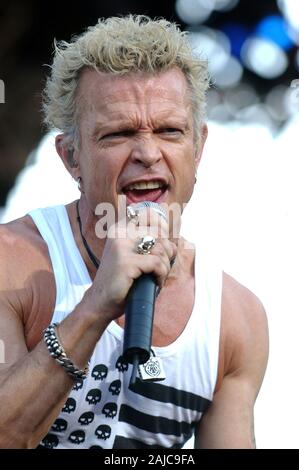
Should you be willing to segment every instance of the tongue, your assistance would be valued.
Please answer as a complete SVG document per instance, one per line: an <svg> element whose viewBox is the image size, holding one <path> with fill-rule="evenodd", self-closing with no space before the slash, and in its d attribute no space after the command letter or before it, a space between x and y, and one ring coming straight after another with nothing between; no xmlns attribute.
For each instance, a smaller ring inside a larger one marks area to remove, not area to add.
<svg viewBox="0 0 299 470"><path fill-rule="evenodd" d="M137 203L145 200L154 202L155 201L162 195L163 191L163 189L159 188L155 189L134 190L129 190L125 192L126 195L130 202Z"/></svg>

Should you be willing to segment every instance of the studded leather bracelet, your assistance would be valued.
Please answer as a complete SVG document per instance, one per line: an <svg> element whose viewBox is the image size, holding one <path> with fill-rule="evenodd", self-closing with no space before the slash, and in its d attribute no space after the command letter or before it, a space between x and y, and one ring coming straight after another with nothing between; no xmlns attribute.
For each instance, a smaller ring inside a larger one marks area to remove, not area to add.
<svg viewBox="0 0 299 470"><path fill-rule="evenodd" d="M64 349L59 340L56 332L56 328L59 323L53 323L48 326L44 331L44 340L48 350L50 354L66 371L73 379L86 379L89 370L87 365L83 370L76 367L73 363L67 356Z"/></svg>

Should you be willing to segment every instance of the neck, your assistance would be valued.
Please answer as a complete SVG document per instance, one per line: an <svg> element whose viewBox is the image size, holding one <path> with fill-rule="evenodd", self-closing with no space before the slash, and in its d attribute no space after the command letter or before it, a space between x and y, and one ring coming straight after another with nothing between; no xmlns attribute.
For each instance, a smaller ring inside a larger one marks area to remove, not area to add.
<svg viewBox="0 0 299 470"><path fill-rule="evenodd" d="M91 208L87 202L85 197L82 195L79 201L79 208L80 216L82 224L82 229L84 236L87 236L91 238L95 233L95 224L97 221L97 219L92 208Z"/></svg>
<svg viewBox="0 0 299 470"><path fill-rule="evenodd" d="M93 211L88 205L85 199L82 196L80 200L70 204L67 208L73 231L76 243L84 260L87 267L92 275L97 270L96 262L92 260L93 255L95 259L100 260L104 248L105 240L101 239L96 236L96 224L98 220ZM78 203L79 219L78 221L77 205ZM92 254L87 254L89 249ZM81 231L80 228L80 222L81 224ZM87 243L88 247L85 247Z"/></svg>

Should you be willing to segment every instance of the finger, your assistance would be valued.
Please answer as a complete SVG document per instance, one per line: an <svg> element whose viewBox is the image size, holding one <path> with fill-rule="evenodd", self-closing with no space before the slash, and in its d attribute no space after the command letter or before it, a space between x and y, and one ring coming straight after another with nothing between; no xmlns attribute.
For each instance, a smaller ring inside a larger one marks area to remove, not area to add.
<svg viewBox="0 0 299 470"><path fill-rule="evenodd" d="M157 225L153 225L149 226L141 224L139 226L133 225L135 224L130 223L127 228L128 236L130 239L135 240L140 240L144 237L147 236L151 236L155 238L157 241L157 239L161 239L168 240L169 236L167 228L163 229L162 228L162 227Z"/></svg>
<svg viewBox="0 0 299 470"><path fill-rule="evenodd" d="M130 237L132 244L132 249L139 253L138 246L142 241L145 236L151 236L155 241L154 246L150 250L151 253L159 254L162 256L167 256L169 260L170 260L176 256L177 247L174 243L166 238L162 238L156 237L155 228L150 227L140 227L130 233Z"/></svg>
<svg viewBox="0 0 299 470"><path fill-rule="evenodd" d="M158 264L163 263L165 267L166 271L166 275L167 277L172 266L171 261L175 259L176 253L176 249L177 249L176 245L168 240L159 240L154 247L150 249L150 253L146 254L142 254L138 253L139 255L138 261L142 263L140 266L144 266L144 262L144 257L155 257L155 260L158 260ZM162 277L164 277L160 274L161 279L160 280L162 283ZM142 255L143 259L139 259ZM165 282L165 279L163 279L163 282Z"/></svg>
<svg viewBox="0 0 299 470"><path fill-rule="evenodd" d="M131 219L127 217L120 219L117 223L110 226L108 232L107 237L111 239L118 238L128 238L135 239L140 238L146 235L151 235L157 238L169 238L169 229L168 224L164 218L153 209L145 208L138 213L138 217Z"/></svg>
<svg viewBox="0 0 299 470"><path fill-rule="evenodd" d="M167 239L158 239L154 247L150 250L151 254L155 254L156 256L165 257L167 258L167 261L171 261L176 255L176 246L172 242Z"/></svg>
<svg viewBox="0 0 299 470"><path fill-rule="evenodd" d="M162 257L154 254L142 255L136 254L137 258L134 259L134 270L132 273L132 278L136 279L142 274L151 273L155 276L158 286L162 288L168 275L171 268L168 258Z"/></svg>

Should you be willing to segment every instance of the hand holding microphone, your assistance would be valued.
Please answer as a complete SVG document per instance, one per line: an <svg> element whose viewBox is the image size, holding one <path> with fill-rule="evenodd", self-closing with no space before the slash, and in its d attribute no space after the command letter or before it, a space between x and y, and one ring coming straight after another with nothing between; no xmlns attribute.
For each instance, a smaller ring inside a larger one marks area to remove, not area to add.
<svg viewBox="0 0 299 470"><path fill-rule="evenodd" d="M125 314L124 355L128 362L134 364L134 372L131 379L136 373L138 364L146 362L150 355L154 307L158 288L162 288L171 268L171 260L175 258L177 250L176 246L169 238L169 231L165 211L158 204L151 202L143 202L129 207L133 212L128 211L127 218L120 219L116 224L110 227L102 255L100 265L91 287L86 292L83 299L87 310L95 312L99 319L99 326L106 325ZM139 216L135 217L137 209Z"/></svg>
<svg viewBox="0 0 299 470"><path fill-rule="evenodd" d="M135 280L129 291L126 302L125 311L125 326L123 355L126 360L133 365L133 370L131 378L131 384L135 381L138 365L147 362L150 357L155 302L158 291L158 287L157 280L152 273L141 274L141 276ZM155 202L145 201L128 207L128 212L129 218L134 219L138 217L138 212L147 208L152 209L167 222L166 214L162 207ZM146 255L150 254L150 250L154 247L156 242L154 237L148 235L143 237L137 248L138 253Z"/></svg>

